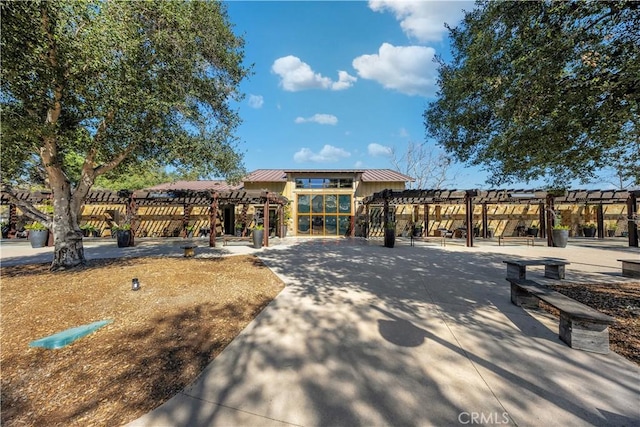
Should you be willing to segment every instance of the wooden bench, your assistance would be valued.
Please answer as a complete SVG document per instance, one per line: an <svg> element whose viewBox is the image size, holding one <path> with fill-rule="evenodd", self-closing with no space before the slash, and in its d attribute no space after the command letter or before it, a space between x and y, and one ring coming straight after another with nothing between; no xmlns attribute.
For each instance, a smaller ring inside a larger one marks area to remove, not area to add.
<svg viewBox="0 0 640 427"><path fill-rule="evenodd" d="M223 237L223 246L227 246L229 244L227 243L236 242L244 242L244 241L248 242L252 242L252 238L249 236L241 236L243 237L227 235Z"/></svg>
<svg viewBox="0 0 640 427"><path fill-rule="evenodd" d="M498 236L498 242L500 247L506 239L506 241L509 241L513 240L520 241L526 241L527 246L534 246L535 244L535 238L532 236Z"/></svg>
<svg viewBox="0 0 640 427"><path fill-rule="evenodd" d="M415 237L412 234L411 237L410 245L414 247L414 241L418 241L425 242L433 241L440 242L441 246L446 246L446 239L444 235L440 236Z"/></svg>
<svg viewBox="0 0 640 427"><path fill-rule="evenodd" d="M186 245L181 247L184 251L184 257L193 257L195 254L195 248L198 246L196 245Z"/></svg>
<svg viewBox="0 0 640 427"><path fill-rule="evenodd" d="M619 259L616 261L622 262L622 275L626 277L640 277L640 259L631 260L629 259Z"/></svg>
<svg viewBox="0 0 640 427"><path fill-rule="evenodd" d="M507 278L511 285L511 302L517 306L535 308L539 307L539 301L543 301L547 304L555 308L560 312L559 331L559 338L572 348L582 350L605 354L609 353L609 333L608 326L614 323L615 319L560 293L545 287L531 280L512 278Z"/></svg>
<svg viewBox="0 0 640 427"><path fill-rule="evenodd" d="M548 278L559 280L565 278L565 266L570 264L569 262L561 260L551 259L546 259L542 260L504 260L503 262L507 264L507 278L526 279L526 267L528 266L545 265L545 271L544 276Z"/></svg>

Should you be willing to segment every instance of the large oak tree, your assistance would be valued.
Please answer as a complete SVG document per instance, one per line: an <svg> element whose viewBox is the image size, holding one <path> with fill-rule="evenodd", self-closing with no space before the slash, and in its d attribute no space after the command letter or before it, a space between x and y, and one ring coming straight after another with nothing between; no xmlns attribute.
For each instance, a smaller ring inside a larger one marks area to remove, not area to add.
<svg viewBox="0 0 640 427"><path fill-rule="evenodd" d="M1 2L2 31L1 36L2 61L0 101L2 108L2 191L8 191L25 177L42 176L53 193L53 216L21 204L27 215L45 224L54 234L55 248L52 269L72 267L85 262L81 233L78 222L84 200L98 176L108 173L131 171L151 160L156 164L169 165L203 176L215 174L234 179L243 172L234 132L240 119L230 102L243 98L237 87L250 71L242 65L244 40L234 34L224 4L212 1L141 1L51 0L52 1Z"/></svg>
<svg viewBox="0 0 640 427"><path fill-rule="evenodd" d="M440 59L438 98L429 105L424 114L427 135L434 138L458 160L483 167L491 173L490 184L496 184L545 178L550 186L563 187L574 178L586 183L603 168L611 168L630 181L640 183L640 3L629 1L603 2L598 1L490 2L479 2L456 28L449 28L453 56L449 63Z"/></svg>

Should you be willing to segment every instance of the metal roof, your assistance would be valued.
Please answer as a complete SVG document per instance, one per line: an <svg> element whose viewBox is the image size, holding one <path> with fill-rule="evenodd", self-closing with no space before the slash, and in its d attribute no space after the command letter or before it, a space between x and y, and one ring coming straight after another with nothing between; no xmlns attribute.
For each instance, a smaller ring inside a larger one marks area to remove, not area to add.
<svg viewBox="0 0 640 427"><path fill-rule="evenodd" d="M244 180L246 182L286 182L288 174L361 174L361 181L366 182L411 182L415 180L408 176L389 169L286 169L258 169L248 175Z"/></svg>
<svg viewBox="0 0 640 427"><path fill-rule="evenodd" d="M152 187L146 188L147 191L166 190L180 190L203 191L230 191L242 189L243 185L242 183L234 185L228 183L222 180L206 180L201 181L178 181L160 184Z"/></svg>

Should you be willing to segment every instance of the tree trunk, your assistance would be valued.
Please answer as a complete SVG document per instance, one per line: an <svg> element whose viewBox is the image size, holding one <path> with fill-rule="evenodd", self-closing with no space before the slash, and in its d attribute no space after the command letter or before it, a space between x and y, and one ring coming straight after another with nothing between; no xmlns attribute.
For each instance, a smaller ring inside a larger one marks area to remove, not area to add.
<svg viewBox="0 0 640 427"><path fill-rule="evenodd" d="M54 236L54 257L51 266L51 271L58 271L83 265L87 262L84 255L83 240L83 236L78 224L78 213L74 208L74 199L71 193L71 187L69 182L65 180L62 182L52 182L54 212L51 230Z"/></svg>

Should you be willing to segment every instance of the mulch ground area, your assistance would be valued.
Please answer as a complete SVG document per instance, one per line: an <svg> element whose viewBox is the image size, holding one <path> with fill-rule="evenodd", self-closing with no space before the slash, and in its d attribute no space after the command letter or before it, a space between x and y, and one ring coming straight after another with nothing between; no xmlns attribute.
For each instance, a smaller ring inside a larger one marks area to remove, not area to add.
<svg viewBox="0 0 640 427"><path fill-rule="evenodd" d="M597 309L601 312L616 318L616 322L609 327L610 341L611 350L640 365L640 282L635 283L603 284L567 284L551 286L551 288L584 304ZM546 309L552 313L558 310Z"/></svg>
<svg viewBox="0 0 640 427"><path fill-rule="evenodd" d="M47 264L1 268L1 331L2 401L1 422L2 426L47 425L121 425L135 419L163 403L189 384L283 288L283 283L254 256L238 256L217 259L149 258L91 261L85 269L50 274ZM617 318L617 323L610 328L611 349L640 365L640 283L626 284L564 285L555 287L558 291ZM31 341L69 328L111 318L112 323L64 348L53 350L28 347ZM141 290L131 291L131 279L140 278Z"/></svg>
<svg viewBox="0 0 640 427"><path fill-rule="evenodd" d="M283 283L254 256L238 256L217 259L149 258L91 261L86 268L50 274L47 264L1 268L1 330L2 402L1 421L2 426L45 425L121 425L137 418L169 399L192 381L283 288ZM113 319L112 323L64 348L53 350L29 347L30 342L66 329L104 319ZM140 278L141 290L131 291L133 277Z"/></svg>

